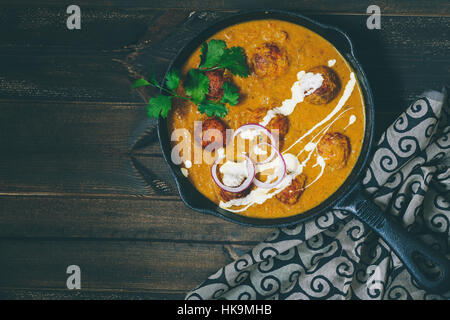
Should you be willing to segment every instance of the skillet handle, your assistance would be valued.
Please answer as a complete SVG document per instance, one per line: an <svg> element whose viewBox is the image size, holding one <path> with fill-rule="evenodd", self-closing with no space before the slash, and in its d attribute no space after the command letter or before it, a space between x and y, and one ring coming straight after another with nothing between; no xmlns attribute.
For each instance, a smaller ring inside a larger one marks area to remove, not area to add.
<svg viewBox="0 0 450 320"><path fill-rule="evenodd" d="M415 238L396 222L393 216L387 215L366 196L361 185L357 185L351 193L344 199L338 202L334 209L344 210L352 213L374 230L386 242L402 261L416 281L423 289L433 293L444 293L450 291L450 261L443 255L434 249L424 244ZM440 270L439 275L433 277L423 272L417 262L420 257L424 258L435 265Z"/></svg>

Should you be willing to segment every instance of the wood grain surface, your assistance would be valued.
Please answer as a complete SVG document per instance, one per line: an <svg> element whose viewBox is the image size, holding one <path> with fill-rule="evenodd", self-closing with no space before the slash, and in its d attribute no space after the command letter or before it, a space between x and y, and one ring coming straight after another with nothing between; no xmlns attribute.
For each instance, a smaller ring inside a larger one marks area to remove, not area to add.
<svg viewBox="0 0 450 320"><path fill-rule="evenodd" d="M145 104L141 93L129 87L136 75L129 67L145 49L154 48L144 65L154 65L160 79L173 56L180 48L167 42L179 28L185 28L190 15L207 10L219 15L260 7L283 9L302 13L322 22L334 25L346 31L353 40L357 56L367 74L374 93L376 108L376 134L380 134L416 96L426 89L439 89L450 83L450 5L448 1L377 1L382 13L381 30L367 30L366 25L366 10L371 1L337 1L327 0L305 1L239 1L185 0L76 1L82 12L82 29L70 31L66 27L66 6L57 1L6 0L0 6L0 298L9 299L179 299L209 275L270 235L272 230L243 227L190 210L181 202L157 143L154 121L146 119ZM72 264L78 264L82 271L82 288L79 292L66 289L66 267ZM145 139L136 142L145 130Z"/></svg>

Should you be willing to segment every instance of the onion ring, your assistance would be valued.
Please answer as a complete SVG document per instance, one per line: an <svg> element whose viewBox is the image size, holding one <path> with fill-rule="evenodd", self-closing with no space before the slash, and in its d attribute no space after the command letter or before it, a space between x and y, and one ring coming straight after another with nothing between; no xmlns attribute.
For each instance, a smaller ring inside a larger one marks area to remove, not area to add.
<svg viewBox="0 0 450 320"><path fill-rule="evenodd" d="M243 125L237 129L236 130L233 135L232 138L234 140L236 136L248 130L250 130L263 131L269 138L271 142L270 144L266 143L268 145L272 146L272 150L270 156L265 160L261 162L256 162L256 164L263 164L271 161L273 158L277 153L274 149L276 149L277 142L271 131L264 126L263 126L257 123L251 123ZM264 144L264 142L263 142L256 145Z"/></svg>
<svg viewBox="0 0 450 320"><path fill-rule="evenodd" d="M237 193L242 191L248 188L252 183L255 177L256 170L253 162L247 155L243 154L243 155L246 159L247 165L247 169L248 175L246 179L237 187L233 187L227 186L221 182L218 176L217 175L217 170L218 162L224 158L219 157L215 162L211 168L211 174L215 183L222 189L229 192L233 193Z"/></svg>

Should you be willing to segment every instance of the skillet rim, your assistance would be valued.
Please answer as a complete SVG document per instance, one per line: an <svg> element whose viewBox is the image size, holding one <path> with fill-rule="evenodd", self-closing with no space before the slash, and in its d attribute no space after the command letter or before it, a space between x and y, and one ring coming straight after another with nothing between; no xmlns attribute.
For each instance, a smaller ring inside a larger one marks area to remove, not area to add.
<svg viewBox="0 0 450 320"><path fill-rule="evenodd" d="M231 222L246 226L271 228L276 227L284 227L304 222L332 210L334 205L346 198L360 182L368 161L373 140L374 130L374 105L372 92L366 75L356 57L352 41L346 33L337 27L321 23L296 12L272 9L262 9L258 10L245 10L216 20L201 30L179 50L169 65L167 72L175 65L182 64L201 43L225 27L252 20L273 19L291 22L306 28L318 34L333 45L347 61L355 73L363 94L365 117L365 129L363 142L358 160L349 175L337 190L320 204L304 212L286 217L272 218L259 218L249 217L231 212L223 209L200 193L181 173L178 165L173 164L170 159L171 147L167 125L167 119L159 118L157 125L158 138L164 158L175 181L181 199L186 206L198 212L210 214ZM342 50L341 45L345 46L347 50ZM342 41L338 46L336 41ZM331 35L334 39L330 40Z"/></svg>

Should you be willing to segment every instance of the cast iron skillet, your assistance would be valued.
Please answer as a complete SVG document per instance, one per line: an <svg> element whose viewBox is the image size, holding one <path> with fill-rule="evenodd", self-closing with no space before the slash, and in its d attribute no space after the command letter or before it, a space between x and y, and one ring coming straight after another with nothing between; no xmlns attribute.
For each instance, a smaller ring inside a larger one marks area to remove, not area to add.
<svg viewBox="0 0 450 320"><path fill-rule="evenodd" d="M171 143L166 120L159 118L158 123L158 135L164 157L176 182L181 198L185 204L193 210L214 215L229 221L248 226L265 227L280 227L300 223L334 209L344 210L352 213L369 226L385 240L403 262L420 286L431 292L441 293L450 290L450 262L443 256L433 249L424 245L411 236L405 229L398 225L390 215L386 215L364 195L361 182L369 157L373 138L374 120L374 106L372 94L367 78L355 56L352 44L347 34L337 28L319 23L299 14L276 10L259 10L239 13L220 20L216 23L201 32L179 52L173 61L169 69L173 67L180 68L196 48L209 38L222 29L237 23L253 20L272 18L292 22L305 27L317 33L334 45L352 67L359 81L364 98L366 119L365 128L365 135L360 156L350 175L339 189L325 201L316 207L300 214L288 217L271 219L262 219L242 216L223 209L202 195L181 173L178 166L171 162ZM424 259L435 264L441 270L434 277L424 273L418 263L420 259Z"/></svg>

